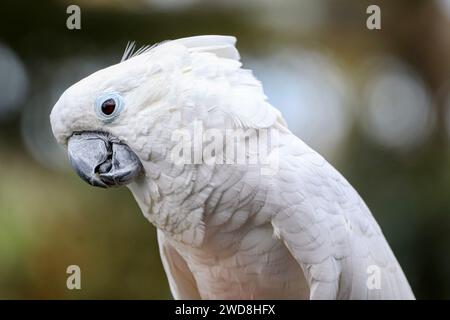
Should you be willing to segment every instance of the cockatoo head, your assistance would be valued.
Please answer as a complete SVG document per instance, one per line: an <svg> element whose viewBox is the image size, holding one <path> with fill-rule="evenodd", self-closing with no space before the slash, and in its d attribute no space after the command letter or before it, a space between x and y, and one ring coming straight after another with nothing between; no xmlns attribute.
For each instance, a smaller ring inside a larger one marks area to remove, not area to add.
<svg viewBox="0 0 450 320"><path fill-rule="evenodd" d="M148 175L148 164L165 158L175 143L171 139L173 132L179 129L188 127L200 119L205 127L223 128L227 126L253 128L268 128L276 122L282 122L279 112L267 103L262 87L249 70L241 69L240 56L235 46L236 38L228 36L198 36L166 42L153 48L141 50L134 54L129 50L122 62L99 71L73 85L64 92L54 107L50 116L53 133L59 143L67 146L70 162L80 176L91 185L103 187L127 184L144 174Z"/></svg>
<svg viewBox="0 0 450 320"><path fill-rule="evenodd" d="M167 44L158 49L148 49L143 53L129 57L122 62L96 72L68 88L56 103L50 115L51 124L54 135L59 143L67 146L70 162L79 175L88 183L95 186L104 187L127 184L144 172L140 157L149 157L144 152L145 146L151 138L150 128L155 129L155 120L161 121L161 117L172 107L176 107L176 103L170 103L171 91L177 90L176 85L172 79L182 73L181 58L186 48L178 44ZM158 143L159 136L154 142Z"/></svg>

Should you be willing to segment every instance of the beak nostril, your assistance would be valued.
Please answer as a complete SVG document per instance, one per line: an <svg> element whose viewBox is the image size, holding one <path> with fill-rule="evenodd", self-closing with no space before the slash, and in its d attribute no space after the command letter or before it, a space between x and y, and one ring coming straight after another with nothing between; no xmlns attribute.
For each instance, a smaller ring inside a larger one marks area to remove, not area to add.
<svg viewBox="0 0 450 320"><path fill-rule="evenodd" d="M108 173L111 170L112 166L112 160L108 158L106 161L96 167L95 172L95 173L100 174Z"/></svg>

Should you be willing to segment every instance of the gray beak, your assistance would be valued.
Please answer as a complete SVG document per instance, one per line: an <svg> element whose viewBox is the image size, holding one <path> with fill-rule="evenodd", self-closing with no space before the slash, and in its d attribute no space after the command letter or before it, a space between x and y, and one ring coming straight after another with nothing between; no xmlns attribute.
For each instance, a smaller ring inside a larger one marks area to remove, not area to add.
<svg viewBox="0 0 450 320"><path fill-rule="evenodd" d="M82 179L88 183L94 186L106 188L108 187L128 184L136 177L143 173L143 167L137 155L126 145L121 143L115 138L108 134L100 132L81 132L73 134L68 143L68 154L71 165Z"/></svg>

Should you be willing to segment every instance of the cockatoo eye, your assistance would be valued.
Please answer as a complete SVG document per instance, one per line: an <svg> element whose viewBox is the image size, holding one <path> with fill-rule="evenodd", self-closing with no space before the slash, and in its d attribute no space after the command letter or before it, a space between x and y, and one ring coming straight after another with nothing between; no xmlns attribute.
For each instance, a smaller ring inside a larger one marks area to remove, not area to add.
<svg viewBox="0 0 450 320"><path fill-rule="evenodd" d="M97 98L95 104L95 110L97 115L102 121L106 122L110 122L114 120L118 116L122 110L123 106L123 99L120 94L114 92L110 92L102 95Z"/></svg>
<svg viewBox="0 0 450 320"><path fill-rule="evenodd" d="M101 110L104 115L110 115L114 112L116 105L115 100L111 98L103 102L101 106Z"/></svg>

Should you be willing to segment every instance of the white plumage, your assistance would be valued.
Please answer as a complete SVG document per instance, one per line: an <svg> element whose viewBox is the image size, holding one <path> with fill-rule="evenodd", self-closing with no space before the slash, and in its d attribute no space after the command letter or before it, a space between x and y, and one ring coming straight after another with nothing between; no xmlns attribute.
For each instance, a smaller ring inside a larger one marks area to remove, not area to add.
<svg viewBox="0 0 450 320"><path fill-rule="evenodd" d="M59 143L66 144L74 132L100 131L108 133L127 145L140 158L145 174L136 178L128 185L145 216L157 227L161 257L173 295L176 299L265 299L410 299L414 297L402 270L371 213L356 191L327 161L290 132L279 111L269 104L260 83L249 70L242 69L234 37L220 36L201 36L165 42L104 70L99 71L69 88L54 107L51 117L53 131ZM182 128L192 130L194 121L201 121L203 129L235 130L249 128L274 130L280 138L270 149L270 155L278 158L278 169L274 174L263 175L259 165L199 164L176 164L169 156L176 143L172 139L173 132ZM108 91L119 92L125 101L123 111L113 122L104 123L96 116L93 106L95 98ZM379 288L373 288L368 284L373 266L380 271Z"/></svg>

